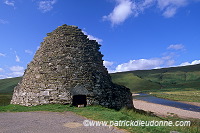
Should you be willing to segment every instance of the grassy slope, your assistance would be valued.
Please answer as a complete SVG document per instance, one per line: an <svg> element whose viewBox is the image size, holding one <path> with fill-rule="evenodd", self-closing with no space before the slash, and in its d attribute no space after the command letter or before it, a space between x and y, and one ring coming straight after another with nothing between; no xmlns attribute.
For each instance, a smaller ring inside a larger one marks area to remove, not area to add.
<svg viewBox="0 0 200 133"><path fill-rule="evenodd" d="M0 107L0 112L18 112L39 111L54 111L56 112L71 111L90 119L101 121L120 121L118 120L125 121L123 120L130 121L135 121L139 120L146 121L181 121L185 120L175 117L162 118L148 115L144 113L142 114L133 110L129 110L123 109L119 111L113 110L115 109L110 109L99 106L90 106L83 108L71 107L68 105L63 105L53 104L51 105L43 105L30 107L26 107L17 105L12 105L4 106ZM183 126L185 127L177 126L179 127L173 126L162 126L156 127L152 126L131 126L127 127L123 126L119 127L120 128L125 129L131 132L136 133L168 133L171 131L178 131L184 133L197 133L200 129L199 130L200 125L200 121L196 119L190 119L191 123L192 122L191 126Z"/></svg>
<svg viewBox="0 0 200 133"><path fill-rule="evenodd" d="M142 88L141 90L143 91L143 89L142 87L147 86L147 88L145 87L145 90L157 90L159 89L158 85L160 85L160 88L164 89L169 88L191 88L199 90L200 88L200 64L196 65L194 65L181 67L165 68L161 69L145 70L134 71L124 72L112 74L111 75L113 78L113 82L114 82L118 83L121 79L122 80L129 78L130 80L125 80L127 81L120 84L127 86L128 88L127 84L130 86L134 86L135 83L136 82L131 79L135 79L135 77L139 78L144 81L143 84L139 84L138 88ZM148 84L148 82L152 82L154 84ZM125 76L126 74L127 76L127 77ZM157 84L157 86L154 85ZM137 88L136 91L138 91ZM131 76L132 74L132 78Z"/></svg>
<svg viewBox="0 0 200 133"><path fill-rule="evenodd" d="M196 102L200 102L200 64L196 65L194 65L181 67L167 68L150 70L146 70L132 71L119 73L111 74L112 78L113 78L113 82L126 86L130 88L132 92L148 92L158 97L174 100L183 101Z"/></svg>
<svg viewBox="0 0 200 133"><path fill-rule="evenodd" d="M12 78L4 79L0 80L0 93L12 94L13 90L13 88L17 85L21 78L22 77L18 77L16 78Z"/></svg>
<svg viewBox="0 0 200 133"><path fill-rule="evenodd" d="M17 85L21 78L22 77L16 77L18 78L14 78L4 79L0 80L0 106L4 105L8 105L9 104L12 97L13 90L16 85Z"/></svg>
<svg viewBox="0 0 200 133"><path fill-rule="evenodd" d="M151 92L151 94L157 97L168 99L176 101L181 101L196 102L200 102L200 91L195 91L197 90L192 91L192 89L188 91L187 90L181 91L174 91L158 92Z"/></svg>
<svg viewBox="0 0 200 133"><path fill-rule="evenodd" d="M137 76L136 76L132 73L113 73L115 74L111 74L112 78L112 81L120 85L123 85L129 88L133 92L139 91L143 90L142 91L154 89L160 89L161 86L157 83L155 83L151 81L144 79L142 79Z"/></svg>
<svg viewBox="0 0 200 133"><path fill-rule="evenodd" d="M200 88L200 64L198 65L194 65L181 67L167 68L160 69L148 70L131 71L127 72L115 73L111 74L113 82L129 87L132 90L137 90L135 91L142 90L140 91L147 90L153 90L151 89L157 90L161 88L191 88L199 90ZM0 93L7 93L11 94L13 90L14 86L16 86L19 81L20 81L21 77L17 77L17 78L4 79L0 80Z"/></svg>
<svg viewBox="0 0 200 133"><path fill-rule="evenodd" d="M191 87L192 88L199 89L200 81L200 64L196 65L186 66L181 67L177 67L158 69L151 70L135 71L129 72L127 73L132 73L137 76L143 79L149 80L153 82L155 82L161 84L163 88L170 88L174 87L183 88L187 88Z"/></svg>

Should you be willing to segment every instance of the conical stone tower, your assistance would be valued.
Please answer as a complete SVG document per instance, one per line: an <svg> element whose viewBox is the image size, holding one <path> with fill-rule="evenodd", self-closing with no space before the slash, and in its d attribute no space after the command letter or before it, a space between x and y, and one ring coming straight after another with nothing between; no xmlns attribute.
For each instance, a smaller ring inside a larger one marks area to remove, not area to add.
<svg viewBox="0 0 200 133"><path fill-rule="evenodd" d="M99 52L100 46L95 40L89 40L79 28L75 26L64 25L59 27L52 32L48 33L35 55L33 60L29 63L22 79L15 88L11 102L11 104L18 104L28 106L47 104L52 104L56 103L61 104L72 104L76 106L80 104L89 105L96 104L111 108L119 109L123 107L133 108L132 97L129 89L123 86L117 85L111 82L111 78L106 69L103 65L103 61L102 59L103 55Z"/></svg>

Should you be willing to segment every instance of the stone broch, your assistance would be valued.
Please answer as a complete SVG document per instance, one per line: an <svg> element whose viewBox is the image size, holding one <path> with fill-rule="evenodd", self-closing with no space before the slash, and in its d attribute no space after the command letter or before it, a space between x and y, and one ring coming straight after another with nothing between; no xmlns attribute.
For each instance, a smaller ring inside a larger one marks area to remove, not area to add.
<svg viewBox="0 0 200 133"><path fill-rule="evenodd" d="M75 26L62 25L60 26L52 32L48 33L35 55L33 60L29 63L25 72L22 79L14 89L13 98L12 96L11 104L18 104L26 106L40 105L45 104L71 104L76 105L80 104L89 105L100 105L111 108L119 109L123 107L133 108L132 97L129 89L123 86L112 83L111 78L103 64L102 56L103 56L99 50L101 46L94 40L89 40L87 36L79 29Z"/></svg>

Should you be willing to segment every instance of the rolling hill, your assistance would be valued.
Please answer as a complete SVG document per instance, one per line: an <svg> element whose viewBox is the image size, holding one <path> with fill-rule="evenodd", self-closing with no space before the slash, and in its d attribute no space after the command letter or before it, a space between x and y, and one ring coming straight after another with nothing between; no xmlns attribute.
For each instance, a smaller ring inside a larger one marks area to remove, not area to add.
<svg viewBox="0 0 200 133"><path fill-rule="evenodd" d="M127 87L130 88L131 92L162 92L162 97L164 97L163 92L165 92L165 90L168 94L170 90L171 92L176 93L180 93L180 91L186 91L183 93L185 93L190 90L190 93L199 93L200 90L200 64L196 65L194 65L178 67L165 68L159 69L147 70L127 71L129 72L112 73L111 75L113 82ZM10 101L12 96L13 90L14 88L21 79L21 77L15 77L17 78L1 79L0 82L0 106L9 104ZM173 95L169 94L173 97L175 96ZM199 94L197 94L197 95L199 99Z"/></svg>
<svg viewBox="0 0 200 133"><path fill-rule="evenodd" d="M12 94L13 92L14 87L17 85L21 78L22 77L18 77L14 78L2 79L0 81L0 95L1 93L8 94Z"/></svg>
<svg viewBox="0 0 200 133"><path fill-rule="evenodd" d="M182 89L191 88L199 90L200 88L200 63L196 65L185 66L179 67L175 67L158 69L148 70L141 70L124 72L116 73L111 74L113 82L129 87L132 91L142 91L153 90L168 89L173 88Z"/></svg>
<svg viewBox="0 0 200 133"><path fill-rule="evenodd" d="M200 89L200 64L195 65L186 66L178 67L164 68L160 69L144 70L130 71L126 72L112 73L111 75L113 82L117 83L118 84L123 85L131 89L131 91L140 91L155 90L169 88L187 88ZM18 78L1 79L0 82L0 93L12 94L13 89L17 84L21 78L22 77L16 77Z"/></svg>
<svg viewBox="0 0 200 133"><path fill-rule="evenodd" d="M9 104L12 97L13 90L16 85L17 85L21 78L22 77L18 77L16 78L1 79L0 82L0 106L4 105L8 105Z"/></svg>

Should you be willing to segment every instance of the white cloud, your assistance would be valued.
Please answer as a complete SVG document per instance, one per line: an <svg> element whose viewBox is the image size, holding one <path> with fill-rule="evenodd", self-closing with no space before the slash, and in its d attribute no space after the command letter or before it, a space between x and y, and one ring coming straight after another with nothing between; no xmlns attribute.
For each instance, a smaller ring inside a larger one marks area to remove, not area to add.
<svg viewBox="0 0 200 133"><path fill-rule="evenodd" d="M15 55L16 60L15 58L15 60L16 62L20 62L20 57L18 56L16 51L14 51Z"/></svg>
<svg viewBox="0 0 200 133"><path fill-rule="evenodd" d="M0 24L8 24L9 22L5 20L1 19L0 20Z"/></svg>
<svg viewBox="0 0 200 133"><path fill-rule="evenodd" d="M25 53L32 55L34 53L30 50L25 50Z"/></svg>
<svg viewBox="0 0 200 133"><path fill-rule="evenodd" d="M159 59L140 59L138 60L131 60L127 63L125 63L121 64L116 67L116 72L128 71L137 70L141 70L152 69L158 67L164 63L163 60Z"/></svg>
<svg viewBox="0 0 200 133"><path fill-rule="evenodd" d="M177 12L179 8L187 6L189 3L194 2L200 2L200 0L179 0L140 0L136 1L126 0L115 0L116 4L117 3L113 10L109 15L105 16L103 16L103 20L107 20L111 22L113 26L114 25L115 25L123 23L126 19L130 17L131 15L135 17L142 13L147 9L154 6L156 8L158 8L164 17L169 18L173 17Z"/></svg>
<svg viewBox="0 0 200 133"><path fill-rule="evenodd" d="M167 18L173 17L176 13L178 8L183 7L187 5L189 0L157 0L158 2L158 7L161 8L159 9L163 11L163 16Z"/></svg>
<svg viewBox="0 0 200 133"><path fill-rule="evenodd" d="M1 53L0 52L0 56L5 56L5 54Z"/></svg>
<svg viewBox="0 0 200 133"><path fill-rule="evenodd" d="M5 4L9 6L13 6L14 8L15 4L15 1L8 0L4 0L4 4Z"/></svg>
<svg viewBox="0 0 200 133"><path fill-rule="evenodd" d="M170 53L169 54L160 58L144 59L132 60L128 61L130 62L124 63L117 65L117 67L114 67L113 62L105 61L104 62L104 66L106 66L106 69L107 67L109 73L111 73L127 71L141 70L156 69L166 67L170 67L174 65L175 64L174 55Z"/></svg>
<svg viewBox="0 0 200 133"><path fill-rule="evenodd" d="M40 47L41 46L37 46L36 50L37 48L37 51Z"/></svg>
<svg viewBox="0 0 200 133"><path fill-rule="evenodd" d="M182 44L174 44L170 45L167 49L178 50L183 50L184 49L184 45Z"/></svg>
<svg viewBox="0 0 200 133"><path fill-rule="evenodd" d="M42 1L40 1L39 4L39 10L40 10L44 13L45 13L53 9L53 5L58 1L56 0L45 0L47 1L44 0Z"/></svg>
<svg viewBox="0 0 200 133"><path fill-rule="evenodd" d="M5 70L1 68L0 67L0 72L3 72Z"/></svg>
<svg viewBox="0 0 200 133"><path fill-rule="evenodd" d="M111 21L112 25L114 25L119 24L123 22L134 12L131 10L135 8L135 5L132 1L128 0L116 0L117 4L118 3L116 7L113 10L108 16L104 16L103 18L104 20L108 20ZM135 15L137 16L137 12Z"/></svg>
<svg viewBox="0 0 200 133"><path fill-rule="evenodd" d="M177 7L177 8L187 5L187 4L189 0L157 0L158 4L158 7L162 10L163 10L168 7Z"/></svg>
<svg viewBox="0 0 200 133"><path fill-rule="evenodd" d="M113 63L114 65L114 62L107 61L103 61L103 65L107 68L109 74L110 73L114 73L116 71L112 69L114 69Z"/></svg>
<svg viewBox="0 0 200 133"><path fill-rule="evenodd" d="M191 63L192 65L196 64L200 64L200 60L196 60Z"/></svg>
<svg viewBox="0 0 200 133"><path fill-rule="evenodd" d="M16 77L18 77L23 76L24 72L22 71L20 72L13 72L9 74L9 78ZM7 76L7 78L8 78L8 77Z"/></svg>
<svg viewBox="0 0 200 133"><path fill-rule="evenodd" d="M12 78L13 77L9 77L6 75L0 75L0 79Z"/></svg>
<svg viewBox="0 0 200 133"><path fill-rule="evenodd" d="M164 11L163 16L167 18L173 17L176 13L177 9L178 8L169 7Z"/></svg>
<svg viewBox="0 0 200 133"><path fill-rule="evenodd" d="M169 60L167 60L166 63L167 66L171 66L174 65L175 61L176 60L171 59Z"/></svg>
<svg viewBox="0 0 200 133"><path fill-rule="evenodd" d="M150 7L154 5L157 0L145 0L140 3L136 4L138 9L137 13L138 12L139 15L139 12L143 12L145 9Z"/></svg>
<svg viewBox="0 0 200 133"><path fill-rule="evenodd" d="M184 66L191 65L200 64L200 60L195 60L190 63L188 62L185 62L179 65L180 66Z"/></svg>
<svg viewBox="0 0 200 133"><path fill-rule="evenodd" d="M185 63L182 63L178 66L183 66L192 65L188 62L183 62Z"/></svg>
<svg viewBox="0 0 200 133"><path fill-rule="evenodd" d="M0 75L0 79L5 79L5 75Z"/></svg>
<svg viewBox="0 0 200 133"><path fill-rule="evenodd" d="M99 43L102 43L104 41L101 39L88 34L86 31L82 31L82 32L89 37L87 38L91 40L95 40Z"/></svg>
<svg viewBox="0 0 200 133"><path fill-rule="evenodd" d="M4 71L1 67L0 70L0 72L2 72L4 73L0 75L0 79L10 78L23 76L25 68L24 70L24 67L20 66L11 66L13 67L9 67L9 71L10 69L9 73L7 70L7 73L5 69Z"/></svg>
<svg viewBox="0 0 200 133"><path fill-rule="evenodd" d="M20 62L20 59L18 55L16 55L16 62Z"/></svg>
<svg viewBox="0 0 200 133"><path fill-rule="evenodd" d="M167 67L174 67L176 57L178 56L176 53L181 51L175 51L171 52L167 51L169 52L164 53L162 57L149 59L145 59L131 60L128 62L117 65L117 67L114 67L113 62L108 61L104 61L104 65L108 70L109 73L120 72L127 71L142 70L155 69ZM174 44L176 45L171 45L166 49L179 50L185 50L184 45L180 44ZM186 62L181 65L197 64L200 63L200 60L196 60L191 63Z"/></svg>
<svg viewBox="0 0 200 133"><path fill-rule="evenodd" d="M98 38L91 35L88 35L88 38L91 40L95 40L99 43L100 43L104 40Z"/></svg>
<svg viewBox="0 0 200 133"><path fill-rule="evenodd" d="M113 65L115 63L107 61L103 61L103 65L106 67L109 67Z"/></svg>
<svg viewBox="0 0 200 133"><path fill-rule="evenodd" d="M10 70L14 72L17 72L24 71L24 67L18 66L14 66L10 67Z"/></svg>
<svg viewBox="0 0 200 133"><path fill-rule="evenodd" d="M11 68L10 66L10 70L13 72L8 74L10 78L11 77L18 77L23 75L24 73L24 67L18 66L12 66Z"/></svg>

